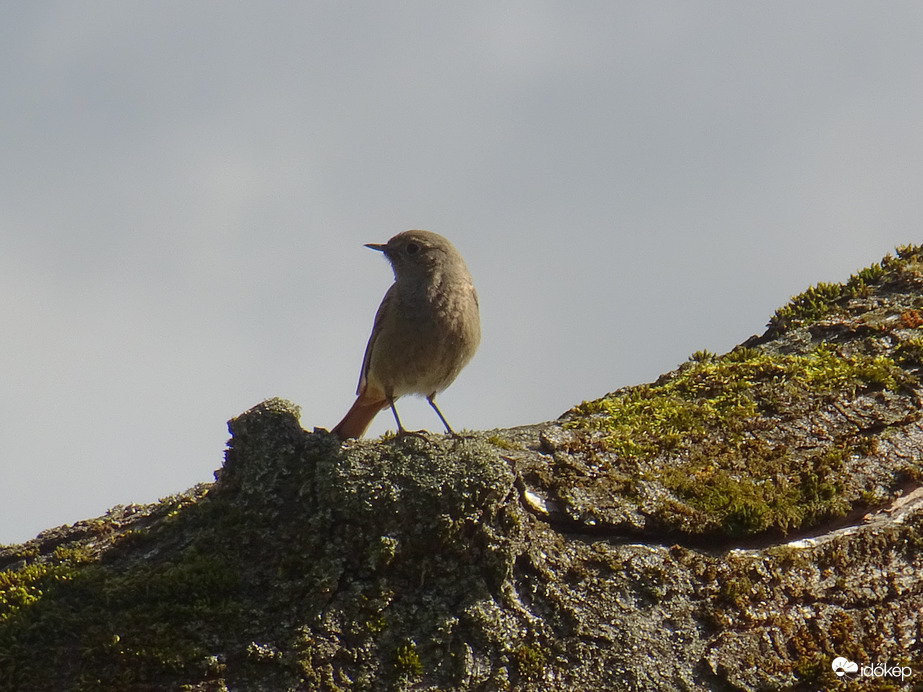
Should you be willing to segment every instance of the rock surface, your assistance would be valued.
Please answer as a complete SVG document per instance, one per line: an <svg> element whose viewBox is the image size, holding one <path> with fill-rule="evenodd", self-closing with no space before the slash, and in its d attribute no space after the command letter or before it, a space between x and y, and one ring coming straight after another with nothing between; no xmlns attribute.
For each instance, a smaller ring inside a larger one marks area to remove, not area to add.
<svg viewBox="0 0 923 692"><path fill-rule="evenodd" d="M554 422L455 439L433 435L341 444L325 431L302 431L295 406L280 400L268 400L228 423L233 438L216 482L152 505L114 508L104 517L45 532L29 543L0 548L0 690L614 690L923 689L923 431L920 418L923 360L923 249L904 248L842 284L814 286L775 314L767 333L722 356L702 353L648 386L627 388L576 407ZM840 655L860 668L839 678L830 665Z"/></svg>

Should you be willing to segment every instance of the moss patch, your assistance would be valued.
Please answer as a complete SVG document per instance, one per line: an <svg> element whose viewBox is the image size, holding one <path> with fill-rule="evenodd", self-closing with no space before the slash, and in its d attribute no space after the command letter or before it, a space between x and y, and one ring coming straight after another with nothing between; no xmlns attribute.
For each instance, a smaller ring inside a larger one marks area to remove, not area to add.
<svg viewBox="0 0 923 692"><path fill-rule="evenodd" d="M622 469L634 463L641 479L662 484L681 504L664 503L659 518L684 531L702 531L715 526L734 536L774 529L785 531L845 513L849 506L842 496L843 459L857 445L869 446L863 438L833 440L825 447L808 454L793 453L782 441L774 440L766 432L830 402L853 399L860 394L878 391L897 392L907 375L889 358L858 353L846 356L830 345L821 343L805 355L781 355L744 347L721 357L699 354L696 359L654 384L629 388L571 409L563 426L593 435L593 444L619 457Z"/></svg>
<svg viewBox="0 0 923 692"><path fill-rule="evenodd" d="M700 350L687 363L653 383L625 388L575 407L562 416L562 426L575 434L553 472L543 474L554 498L574 506L580 500L575 485L585 492L588 508L569 512L604 521L690 534L719 533L734 536L771 532L785 533L840 516L857 507L882 501L900 482L901 472L879 468L874 473L862 459L880 457L890 449L881 443L892 425L909 422L917 415L923 354L923 249L908 245L840 284L820 284L797 297L776 315L767 334L722 356ZM605 504L614 505L607 519L596 509Z"/></svg>
<svg viewBox="0 0 923 692"><path fill-rule="evenodd" d="M896 248L896 257L888 255L879 263L875 263L851 276L845 283L819 283L791 299L787 304L776 311L769 322L770 332L774 335L780 334L795 326L816 321L829 315L844 311L850 299L869 295L871 288L903 272L912 272L919 271L923 258L923 246L906 245Z"/></svg>
<svg viewBox="0 0 923 692"><path fill-rule="evenodd" d="M687 451L694 445L716 435L721 438L721 446L739 449L750 432L760 428L758 416L796 411L808 400L839 395L854 397L859 390L884 389L894 391L905 378L903 371L888 357L859 354L844 356L830 344L820 344L806 355L780 355L743 347L720 357L699 354L698 358L654 384L628 388L594 401L585 402L568 412L565 428L601 431L607 449L623 457L649 459L664 453Z"/></svg>
<svg viewBox="0 0 923 692"><path fill-rule="evenodd" d="M60 680L67 679L75 690L111 690L131 688L142 683L150 685L189 675L200 676L208 658L211 630L242 626L238 575L226 557L196 542L156 562L136 560L131 546L139 543L129 532L124 545L116 539L104 561L88 547L58 548L48 555L34 554L0 574L0 687L7 689L53 689ZM162 520L175 526L182 503L171 499L163 503Z"/></svg>

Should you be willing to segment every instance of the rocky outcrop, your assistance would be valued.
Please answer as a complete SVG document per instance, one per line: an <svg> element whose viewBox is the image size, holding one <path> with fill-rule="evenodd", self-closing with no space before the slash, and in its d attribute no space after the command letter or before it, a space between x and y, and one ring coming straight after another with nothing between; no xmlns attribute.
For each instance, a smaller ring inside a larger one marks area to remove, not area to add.
<svg viewBox="0 0 923 692"><path fill-rule="evenodd" d="M463 437L409 436L342 445L326 431L305 432L293 404L271 399L231 421L227 459L215 482L150 506L117 507L104 517L44 533L29 543L0 549L0 689L186 690L669 690L890 689L923 685L923 432L920 421L923 357L923 250L903 249L840 285L813 287L776 313L767 333L722 356L702 352L650 385L628 388L577 406L554 422Z"/></svg>

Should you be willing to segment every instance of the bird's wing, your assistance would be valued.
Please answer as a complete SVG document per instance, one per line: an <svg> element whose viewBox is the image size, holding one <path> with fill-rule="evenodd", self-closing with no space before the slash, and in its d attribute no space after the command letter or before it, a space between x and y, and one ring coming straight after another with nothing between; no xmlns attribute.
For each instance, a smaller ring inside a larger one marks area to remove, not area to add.
<svg viewBox="0 0 923 692"><path fill-rule="evenodd" d="M371 359L375 343L381 331L381 324L390 304L394 299L395 290L396 284L392 284L383 298L375 316L373 327L366 348L361 369L359 382L357 388L357 395L361 395L364 392L367 385L369 367L370 369Z"/></svg>

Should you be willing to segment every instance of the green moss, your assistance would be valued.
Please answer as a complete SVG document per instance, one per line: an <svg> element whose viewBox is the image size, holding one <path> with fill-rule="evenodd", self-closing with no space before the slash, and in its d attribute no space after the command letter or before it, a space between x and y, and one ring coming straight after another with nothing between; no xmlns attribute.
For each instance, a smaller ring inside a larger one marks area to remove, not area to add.
<svg viewBox="0 0 923 692"><path fill-rule="evenodd" d="M690 506L715 519L726 532L732 535L742 535L760 532L774 524L784 529L797 522L797 517L791 515L791 506L795 503L796 495L790 486L784 486L780 489L774 488L769 484L748 479L739 479L722 470L710 473L706 479L701 474L689 475L687 468L681 467L668 471L664 476L664 485ZM704 525L708 519L701 517L698 523Z"/></svg>
<svg viewBox="0 0 923 692"><path fill-rule="evenodd" d="M856 446L866 451L874 448L874 441L835 442L811 456L793 455L784 444L768 444L758 433L816 408L819 402L853 398L863 391L898 391L907 379L905 373L887 356L858 353L844 354L831 344L821 343L805 354L776 354L758 349L740 348L720 357L704 352L654 384L628 388L570 410L563 426L590 434L593 444L615 454L626 465L637 464L636 475L661 483L681 504L667 500L660 506L659 519L684 531L699 533L719 527L730 535L747 535L771 529L786 531L829 517L841 516L850 507L843 497L842 469L845 456ZM666 456L673 458L673 463L651 463Z"/></svg>
<svg viewBox="0 0 923 692"><path fill-rule="evenodd" d="M686 364L673 374L653 384L628 388L594 401L585 402L568 412L564 426L571 429L601 431L607 449L623 457L646 459L687 447L713 433L720 433L729 445L738 445L752 425L747 421L761 413L774 413L787 404L791 408L798 400L839 392L853 397L859 389L883 389L896 390L904 375L891 360L883 356L842 355L832 346L822 343L806 355L776 355L754 349L739 349L721 357L708 356Z"/></svg>
<svg viewBox="0 0 923 692"><path fill-rule="evenodd" d="M44 565L28 565L20 569L0 572L0 621L7 619L19 610L38 601L42 595L41 583L46 579L51 572L51 568Z"/></svg>
<svg viewBox="0 0 923 692"><path fill-rule="evenodd" d="M793 662L792 671L799 683L806 689L834 689L838 686L842 686L843 682L834 674L830 666L831 658L827 653L815 653Z"/></svg>
<svg viewBox="0 0 923 692"><path fill-rule="evenodd" d="M50 559L39 561L37 552L33 552L20 567L0 572L0 622L6 621L13 617L22 609L37 604L47 591L52 590L59 584L70 581L76 577L78 566L91 561L86 551L81 549L69 549L60 546L54 552Z"/></svg>
<svg viewBox="0 0 923 692"><path fill-rule="evenodd" d="M898 261L905 262L920 262L923 258L923 246L908 244L899 246L895 250Z"/></svg>
<svg viewBox="0 0 923 692"><path fill-rule="evenodd" d="M395 653L395 670L399 677L405 679L412 679L419 678L423 672L423 667L416 648L416 644L412 641L408 641L398 647Z"/></svg>
<svg viewBox="0 0 923 692"><path fill-rule="evenodd" d="M739 610L746 606L751 596L753 589L753 585L750 579L745 575L740 575L736 577L731 577L722 582L718 595L718 601L721 605L732 606Z"/></svg>
<svg viewBox="0 0 923 692"><path fill-rule="evenodd" d="M915 337L906 340L899 343L895 349L895 356L899 363L908 366L918 366L923 365L923 337Z"/></svg>
<svg viewBox="0 0 923 692"><path fill-rule="evenodd" d="M545 657L539 649L524 644L516 649L512 654L512 660L516 671L519 677L524 680L533 681L539 679L544 671L545 661Z"/></svg>
<svg viewBox="0 0 923 692"><path fill-rule="evenodd" d="M799 461L790 457L785 449L766 450L749 444L738 448L739 458L734 465L748 468L748 473L735 473L719 465L726 460L717 458L718 467L704 462L683 464L665 470L661 477L664 486L692 507L701 511L699 531L714 521L728 535L747 535L771 529L786 531L830 517L842 516L850 507L842 496L841 469L842 449L823 450L814 457Z"/></svg>
<svg viewBox="0 0 923 692"><path fill-rule="evenodd" d="M905 270L913 270L923 259L923 246L915 246L907 245L896 248L897 258L887 255L880 263L876 263L854 274L845 283L819 283L791 299L787 304L776 311L769 323L770 330L777 334L782 333L794 326L814 322L840 310L849 299L868 295L872 287L879 284L891 274L895 274Z"/></svg>
<svg viewBox="0 0 923 692"><path fill-rule="evenodd" d="M769 324L781 331L796 323L813 322L827 316L833 309L836 301L848 294L845 285L825 283L821 282L790 299L789 303L777 310L772 317Z"/></svg>
<svg viewBox="0 0 923 692"><path fill-rule="evenodd" d="M486 441L493 446L509 451L515 450L520 448L520 446L498 435L491 435L486 438Z"/></svg>
<svg viewBox="0 0 923 692"><path fill-rule="evenodd" d="M51 681L70 680L70 690L122 690L144 684L167 689L176 678L209 658L209 631L235 631L245 626L248 619L242 613L237 572L221 553L204 550L204 546L189 545L156 562L135 559L130 549L136 540L117 541L103 562L86 547L58 548L49 555L37 555L16 568L0 573L0 689L50 689L56 686ZM173 501L164 502L160 515L167 523L179 521Z"/></svg>

